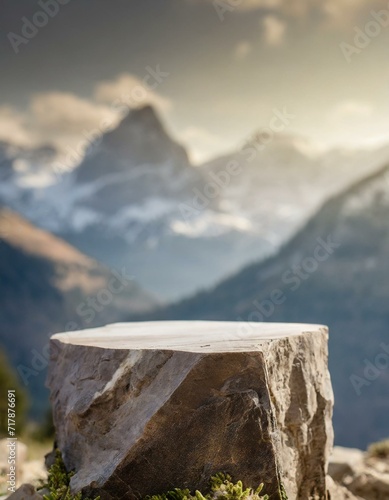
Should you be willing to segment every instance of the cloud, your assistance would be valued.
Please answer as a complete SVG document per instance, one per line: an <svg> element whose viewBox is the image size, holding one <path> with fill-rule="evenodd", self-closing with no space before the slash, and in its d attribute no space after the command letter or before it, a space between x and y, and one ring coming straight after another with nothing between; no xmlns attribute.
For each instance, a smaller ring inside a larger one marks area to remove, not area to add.
<svg viewBox="0 0 389 500"><path fill-rule="evenodd" d="M189 152L191 160L195 163L199 164L206 161L211 157L220 153L220 151L225 150L227 146L222 138L204 128L195 126L186 127L179 135L179 139L187 146L189 146Z"/></svg>
<svg viewBox="0 0 389 500"><path fill-rule="evenodd" d="M261 19L261 23L263 27L263 36L266 43L273 46L281 45L283 42L286 30L286 24L281 20L275 16L271 15L268 15Z"/></svg>
<svg viewBox="0 0 389 500"><path fill-rule="evenodd" d="M250 11L262 9L269 9L280 8L284 2L281 0L242 0L239 2L231 2L231 5L235 6L236 3L236 9L243 11Z"/></svg>
<svg viewBox="0 0 389 500"><path fill-rule="evenodd" d="M16 145L29 147L33 146L34 142L30 132L26 128L26 118L23 114L18 112L13 108L9 106L2 106L0 109L0 139Z"/></svg>
<svg viewBox="0 0 389 500"><path fill-rule="evenodd" d="M36 147L44 144L51 143L60 149L68 146L72 146L83 138L83 133L108 124L115 125L118 121L119 117L116 111L107 106L82 98L74 94L59 92L33 94L26 110L22 113L11 107L0 108L0 139L17 145L29 147Z"/></svg>
<svg viewBox="0 0 389 500"><path fill-rule="evenodd" d="M115 126L123 116L123 109L134 107L148 103L165 110L172 104L167 100L159 95L136 77L125 72L113 80L99 82L92 90L92 97L88 99L69 92L62 92L56 91L33 94L26 109L22 112L10 106L0 107L0 139L20 146L35 147L49 143L53 144L60 150L64 151L70 148L75 148L96 130L101 133ZM120 100L121 107L117 105Z"/></svg>
<svg viewBox="0 0 389 500"><path fill-rule="evenodd" d="M387 117L381 106L376 103L367 100L351 99L345 99L337 103L322 117L328 128L327 137L331 143L341 147L361 149L362 148L376 148L388 143L387 122Z"/></svg>
<svg viewBox="0 0 389 500"><path fill-rule="evenodd" d="M32 97L28 111L29 116L35 127L41 134L55 141L56 137L62 138L81 134L85 130L89 130L103 123L115 123L117 116L115 111L108 106L99 104L87 99L82 98L74 94L59 92L49 92L47 93L37 94Z"/></svg>
<svg viewBox="0 0 389 500"><path fill-rule="evenodd" d="M247 40L243 40L236 45L233 52L234 57L239 60L245 59L252 50L252 46L251 45Z"/></svg>
<svg viewBox="0 0 389 500"><path fill-rule="evenodd" d="M374 7L378 8L383 7L387 8L387 0L384 1L380 0L326 0L321 6L323 14L327 17L328 20L332 21L341 26L347 25L353 26L361 16L369 14L372 8Z"/></svg>
<svg viewBox="0 0 389 500"><path fill-rule="evenodd" d="M132 74L126 73L122 73L114 79L101 82L96 86L94 93L95 99L99 102L112 104L119 99L125 102L131 107L137 107L147 103L153 105L159 109L165 110L171 108L171 102L166 98L157 93L153 90L148 85Z"/></svg>
<svg viewBox="0 0 389 500"><path fill-rule="evenodd" d="M372 9L388 9L388 4L387 0L226 0L226 4L230 5L231 9L236 11L247 12L257 11L266 14L280 15L286 18L293 19L307 19L311 18L332 25L350 26L352 28L358 20L369 15ZM196 0L203 2L211 3L211 0Z"/></svg>
<svg viewBox="0 0 389 500"><path fill-rule="evenodd" d="M367 102L348 100L339 103L330 110L328 117L331 122L347 121L352 120L364 119L372 116L373 112L373 106Z"/></svg>

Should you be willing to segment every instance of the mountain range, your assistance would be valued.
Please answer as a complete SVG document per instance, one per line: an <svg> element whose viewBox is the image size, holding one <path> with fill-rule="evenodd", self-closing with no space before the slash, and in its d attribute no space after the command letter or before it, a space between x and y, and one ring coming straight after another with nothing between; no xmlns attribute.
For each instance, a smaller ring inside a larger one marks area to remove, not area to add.
<svg viewBox="0 0 389 500"><path fill-rule="evenodd" d="M150 309L156 305L155 299L142 290L133 279L130 269L108 269L82 254L68 244L42 230L35 227L17 215L2 207L0 216L0 343L30 393L34 394L32 411L34 415L40 415L48 401L43 387L48 355L48 337L53 333L84 328L119 321L130 311L134 313Z"/></svg>
<svg viewBox="0 0 389 500"><path fill-rule="evenodd" d="M30 363L39 363L49 333L128 319L194 319L239 320L249 328L252 321L287 321L328 324L330 328L330 364L336 399L334 424L338 444L361 447L388 434L388 369L382 368L387 354L389 280L388 269L389 231L388 212L389 196L388 167L378 169L388 160L388 148L373 150L346 150L320 151L305 139L279 132L264 146L260 132L231 153L199 166L191 165L184 148L171 139L151 106L133 110L115 129L102 136L77 168L59 175L51 168L58 154L51 146L28 150L0 143L0 201L34 222L41 230L3 208L1 212L0 277L2 315L0 323L1 336L15 366L26 366L29 388L39 396L34 410L45 397L42 393L43 377ZM105 291L115 274L109 268L135 277L120 294ZM143 289L147 289L166 301L209 288L167 307ZM28 368L39 373L28 378Z"/></svg>
<svg viewBox="0 0 389 500"><path fill-rule="evenodd" d="M315 216L273 256L264 262L249 266L212 289L147 316L147 319L224 320L243 321L241 336L256 321L319 323L329 325L330 368L335 394L334 428L337 444L364 448L369 443L387 437L389 433L389 334L389 166L356 183L342 193L329 199Z"/></svg>
<svg viewBox="0 0 389 500"><path fill-rule="evenodd" d="M151 105L131 111L114 130L108 132L90 148L82 162L74 170L64 169L59 173L52 168L55 156L49 147L31 151L13 151L3 145L3 161L0 165L0 201L38 226L55 234L88 255L110 266L129 266L140 284L164 301L175 300L211 286L249 263L273 254L320 206L325 199L378 168L389 155L388 149L349 151L345 150L321 151L305 139L282 132L275 134L270 142L263 144L261 131L251 137L237 150L199 166L192 165L184 148L171 138Z"/></svg>

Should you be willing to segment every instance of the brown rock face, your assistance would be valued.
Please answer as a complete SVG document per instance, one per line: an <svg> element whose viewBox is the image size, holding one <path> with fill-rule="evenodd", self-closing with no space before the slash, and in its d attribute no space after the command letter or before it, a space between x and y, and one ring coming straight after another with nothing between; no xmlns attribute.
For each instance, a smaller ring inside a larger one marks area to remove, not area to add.
<svg viewBox="0 0 389 500"><path fill-rule="evenodd" d="M122 324L52 337L52 358L48 377L58 441L66 466L76 472L71 481L72 490L99 493L103 499L133 499L175 488L206 489L210 475L223 470L252 487L264 482L271 499L281 499L281 481L291 499L325 499L327 458L332 445L332 392L327 366L327 332L324 326L291 324L252 324L213 322L157 322Z"/></svg>
<svg viewBox="0 0 389 500"><path fill-rule="evenodd" d="M43 497L37 493L34 486L30 484L24 484L8 497L9 500L42 500Z"/></svg>

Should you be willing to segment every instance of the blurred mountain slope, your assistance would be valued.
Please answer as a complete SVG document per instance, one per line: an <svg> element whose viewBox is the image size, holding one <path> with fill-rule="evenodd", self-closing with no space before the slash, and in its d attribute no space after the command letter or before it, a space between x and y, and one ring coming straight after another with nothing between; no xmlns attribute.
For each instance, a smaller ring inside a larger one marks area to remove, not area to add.
<svg viewBox="0 0 389 500"><path fill-rule="evenodd" d="M388 414L389 408L389 166L379 171L326 202L316 216L273 257L262 263L249 266L211 290L154 313L149 319L205 319L246 321L245 328L250 328L251 321L300 322L327 324L330 328L330 365L336 400L334 422L337 442L343 445L362 447L389 434Z"/></svg>
<svg viewBox="0 0 389 500"><path fill-rule="evenodd" d="M326 199L378 168L389 156L388 148L373 150L344 150L322 151L306 139L284 132L277 133L264 145L262 132L256 133L237 150L197 167L191 164L184 148L170 136L157 113L150 105L130 111L116 128L97 138L81 163L74 169L57 169L59 161L49 162L46 150L29 154L25 151L8 154L7 173L1 177L0 200L38 226L54 233L88 255L111 266L130 266L140 284L165 300L177 299L213 285L249 263L271 255L304 224ZM28 161L30 157L41 157L41 168L38 161ZM50 182L50 164L53 176Z"/></svg>
<svg viewBox="0 0 389 500"><path fill-rule="evenodd" d="M35 227L7 209L0 209L0 342L15 367L19 367L19 374L33 395L34 413L43 411L39 406L43 400L44 373L46 365L48 339L50 334L61 331L72 330L88 326L95 326L121 320L129 312L142 312L156 305L156 301L135 283L128 270L124 269L110 270L85 256L71 246L46 232Z"/></svg>

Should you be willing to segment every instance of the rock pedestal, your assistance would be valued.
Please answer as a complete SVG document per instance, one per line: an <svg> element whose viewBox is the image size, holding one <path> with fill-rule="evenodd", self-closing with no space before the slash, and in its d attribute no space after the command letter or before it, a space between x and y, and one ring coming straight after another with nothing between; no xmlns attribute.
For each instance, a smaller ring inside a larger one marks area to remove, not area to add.
<svg viewBox="0 0 389 500"><path fill-rule="evenodd" d="M133 499L175 488L206 489L211 475L223 471L250 487L265 482L264 492L273 500L282 498L282 482L290 499L326 499L326 464L333 440L331 420L333 397L327 365L327 328L315 325L219 322L154 322L111 325L103 328L54 335L51 340L51 359L48 378L58 445L67 468L76 470L71 482L73 491L100 494L102 499Z"/></svg>

